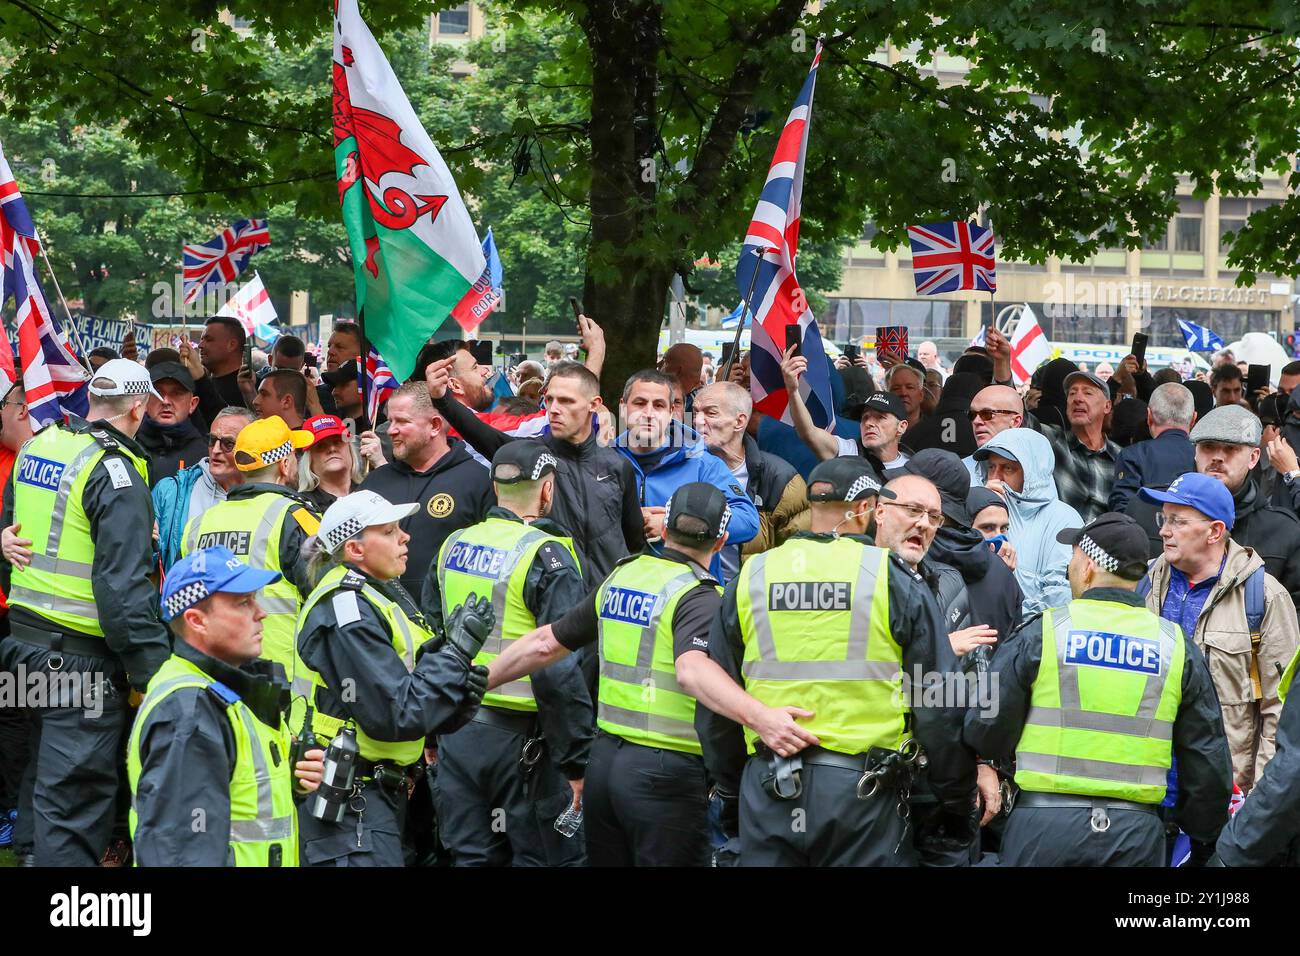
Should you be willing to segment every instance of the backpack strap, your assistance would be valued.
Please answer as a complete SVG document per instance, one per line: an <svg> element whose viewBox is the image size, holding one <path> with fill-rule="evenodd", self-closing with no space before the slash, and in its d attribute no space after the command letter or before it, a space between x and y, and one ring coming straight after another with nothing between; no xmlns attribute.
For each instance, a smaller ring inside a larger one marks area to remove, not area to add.
<svg viewBox="0 0 1300 956"><path fill-rule="evenodd" d="M1250 575L1245 584L1245 609L1250 639L1251 651L1250 674L1254 698L1257 702L1263 698L1262 684L1259 667L1259 652L1262 641L1262 624L1265 614L1265 569L1262 565Z"/></svg>

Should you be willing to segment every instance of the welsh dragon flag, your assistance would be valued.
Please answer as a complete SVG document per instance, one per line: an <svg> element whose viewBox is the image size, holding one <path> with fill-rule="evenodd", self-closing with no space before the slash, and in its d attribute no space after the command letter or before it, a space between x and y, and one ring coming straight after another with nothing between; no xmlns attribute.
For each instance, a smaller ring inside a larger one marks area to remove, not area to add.
<svg viewBox="0 0 1300 956"><path fill-rule="evenodd" d="M364 309L365 333L400 381L412 373L418 350L456 307L485 269L485 257L474 227L451 174L416 115L383 52L359 14L357 0L336 0L333 63L333 132L339 195L354 265L358 310Z"/></svg>

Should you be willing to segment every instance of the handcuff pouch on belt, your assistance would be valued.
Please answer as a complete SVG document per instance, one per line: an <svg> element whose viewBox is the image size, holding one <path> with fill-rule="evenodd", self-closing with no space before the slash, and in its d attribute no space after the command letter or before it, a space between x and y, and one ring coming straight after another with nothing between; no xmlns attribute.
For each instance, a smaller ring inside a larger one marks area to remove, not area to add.
<svg viewBox="0 0 1300 956"><path fill-rule="evenodd" d="M529 774L541 759L544 753L544 736L539 735L526 738L520 753L519 766L525 774Z"/></svg>
<svg viewBox="0 0 1300 956"><path fill-rule="evenodd" d="M375 765L371 774L371 778L376 785L393 793L404 793L409 800L414 790L414 779L401 769L387 764L380 763Z"/></svg>
<svg viewBox="0 0 1300 956"><path fill-rule="evenodd" d="M919 742L910 737L895 751L879 748L871 748L867 753L866 768L857 785L857 799L867 800L877 795L882 788L896 789L906 797L915 774L926 766L927 760Z"/></svg>

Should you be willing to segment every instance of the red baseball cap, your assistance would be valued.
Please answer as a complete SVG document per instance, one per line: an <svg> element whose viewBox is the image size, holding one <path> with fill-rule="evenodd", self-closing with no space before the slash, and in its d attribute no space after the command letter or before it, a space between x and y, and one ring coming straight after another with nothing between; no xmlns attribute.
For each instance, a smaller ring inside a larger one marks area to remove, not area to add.
<svg viewBox="0 0 1300 956"><path fill-rule="evenodd" d="M302 426L302 430L308 432L314 437L310 447L327 438L338 436L346 436L348 431L347 425L338 416L323 414L307 419Z"/></svg>

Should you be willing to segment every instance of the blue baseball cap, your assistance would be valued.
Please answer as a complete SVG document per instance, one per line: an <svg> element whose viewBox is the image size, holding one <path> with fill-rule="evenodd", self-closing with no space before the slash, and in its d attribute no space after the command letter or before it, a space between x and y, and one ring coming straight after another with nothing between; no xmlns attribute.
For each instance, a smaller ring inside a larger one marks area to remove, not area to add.
<svg viewBox="0 0 1300 956"><path fill-rule="evenodd" d="M1223 522L1228 530L1232 529L1235 518L1235 507L1232 495L1224 484L1216 478L1190 471L1180 476L1165 490L1141 488L1138 495L1144 500L1157 503L1172 503L1192 507L1210 519Z"/></svg>
<svg viewBox="0 0 1300 956"><path fill-rule="evenodd" d="M282 575L278 572L254 569L240 561L231 550L223 546L215 546L197 550L179 560L167 574L162 594L162 619L169 622L194 605L217 593L248 594L279 580Z"/></svg>

